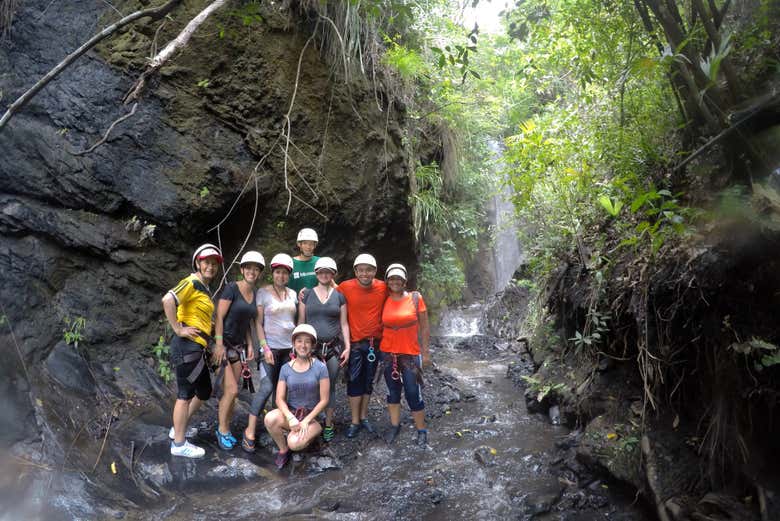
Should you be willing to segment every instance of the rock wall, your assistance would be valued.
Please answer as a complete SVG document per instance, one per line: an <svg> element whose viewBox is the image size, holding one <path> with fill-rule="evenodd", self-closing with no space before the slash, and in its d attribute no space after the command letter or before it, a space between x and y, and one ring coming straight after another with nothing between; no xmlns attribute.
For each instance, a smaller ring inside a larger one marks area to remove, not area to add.
<svg viewBox="0 0 780 521"><path fill-rule="evenodd" d="M341 267L341 278L349 276L351 260L360 250L375 253L382 267L397 260L416 270L416 255L408 204L408 155L404 114L396 109L387 114L387 92L358 74L347 84L337 66L325 64L305 25L279 6L267 5L252 19L234 3L206 22L149 86L133 117L118 125L105 144L87 155L75 155L97 141L114 120L131 110L120 102L137 77L156 37L159 48L208 2L195 0L177 8L165 24L141 22L113 36L78 61L51 83L0 132L0 250L3 363L0 380L0 416L7 427L0 434L2 445L35 457L61 453L82 425L98 441L109 418L136 402L168 408L171 394L156 375L150 348L165 331L159 297L188 271L191 250L201 242L221 242L227 259L235 258L243 242L269 257L280 251L293 252L296 231L306 224L320 231L319 254L334 256ZM53 4L47 0L26 0L19 8L8 40L0 42L0 112L69 52L120 15L106 3L84 0ZM86 324L78 350L62 341L65 320L85 316ZM297 80L289 145L281 130ZM288 181L294 193L288 214L283 149L288 148ZM140 2L113 3L124 15L142 7ZM258 213L254 216L256 168Z"/></svg>

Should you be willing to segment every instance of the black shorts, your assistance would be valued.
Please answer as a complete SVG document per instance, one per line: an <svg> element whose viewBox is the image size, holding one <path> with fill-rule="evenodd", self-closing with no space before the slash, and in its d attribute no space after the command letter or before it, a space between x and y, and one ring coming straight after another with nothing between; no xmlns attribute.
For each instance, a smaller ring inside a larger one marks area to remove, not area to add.
<svg viewBox="0 0 780 521"><path fill-rule="evenodd" d="M196 396L204 402L210 398L212 391L211 380L208 367L205 363L203 369L197 377L194 382L190 382L188 378L199 362L197 360L190 362L182 363L184 354L196 352L194 348L202 349L200 345L191 340L179 337L174 335L171 344L171 364L175 366L177 385L177 399L189 400Z"/></svg>
<svg viewBox="0 0 780 521"><path fill-rule="evenodd" d="M212 391L212 385L208 367L204 364L200 373L194 382L190 382L188 378L199 362L195 361L181 364L176 367L177 393L177 398L183 400L189 400L196 396L202 401L206 401L210 398Z"/></svg>

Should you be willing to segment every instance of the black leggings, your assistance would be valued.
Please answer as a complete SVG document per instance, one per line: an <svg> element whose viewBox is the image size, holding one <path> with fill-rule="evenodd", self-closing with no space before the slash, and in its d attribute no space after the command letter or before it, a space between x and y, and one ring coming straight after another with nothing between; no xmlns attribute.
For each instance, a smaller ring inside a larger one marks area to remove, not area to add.
<svg viewBox="0 0 780 521"><path fill-rule="evenodd" d="M265 408L267 400L275 390L278 382L280 370L282 365L290 360L290 354L293 349L271 349L274 360L274 365L267 364L262 357L261 366L265 372L265 376L260 381L260 385L257 393L255 393L250 407L250 415L259 416L261 411ZM259 356L263 357L262 352Z"/></svg>

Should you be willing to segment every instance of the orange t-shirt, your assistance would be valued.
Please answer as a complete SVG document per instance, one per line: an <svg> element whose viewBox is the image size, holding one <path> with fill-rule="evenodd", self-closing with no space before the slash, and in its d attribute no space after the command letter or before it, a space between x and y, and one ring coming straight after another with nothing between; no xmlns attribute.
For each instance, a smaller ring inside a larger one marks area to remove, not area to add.
<svg viewBox="0 0 780 521"><path fill-rule="evenodd" d="M374 279L371 286L367 288L360 285L357 279L351 279L340 283L336 289L346 297L349 328L350 328L350 341L354 342L372 337L378 339L382 338L382 311L387 295L387 287L384 281Z"/></svg>
<svg viewBox="0 0 780 521"><path fill-rule="evenodd" d="M400 354L420 355L420 348L418 337L418 318L411 292L399 300L388 297L384 305L382 320L384 325L383 338L380 348L384 352ZM418 299L418 309L420 313L427 311L427 308L421 294Z"/></svg>

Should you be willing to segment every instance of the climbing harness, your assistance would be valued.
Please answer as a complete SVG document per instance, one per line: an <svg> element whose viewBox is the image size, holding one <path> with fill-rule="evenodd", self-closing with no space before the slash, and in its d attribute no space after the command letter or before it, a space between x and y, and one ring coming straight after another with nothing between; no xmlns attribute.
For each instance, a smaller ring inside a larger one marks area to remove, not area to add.
<svg viewBox="0 0 780 521"><path fill-rule="evenodd" d="M399 371L398 370L398 358L397 354L392 354L392 367L391 378L396 381L400 381L401 379L401 375Z"/></svg>
<svg viewBox="0 0 780 521"><path fill-rule="evenodd" d="M242 389L248 389L251 394L255 392L254 384L253 383L251 370L249 368L246 357L246 352L243 348L239 353L240 354L241 372L241 376L243 380L243 385Z"/></svg>
<svg viewBox="0 0 780 521"><path fill-rule="evenodd" d="M328 360L334 356L340 356L343 350L343 345L339 337L334 337L330 342L318 342L318 343L315 349L314 356L327 364Z"/></svg>
<svg viewBox="0 0 780 521"><path fill-rule="evenodd" d="M416 362L417 356L407 354L385 353L385 357L380 364L375 376L375 383L376 385L388 366L391 368L390 376L392 380L403 383L404 371L412 371L417 384L424 388L423 372Z"/></svg>
<svg viewBox="0 0 780 521"><path fill-rule="evenodd" d="M194 383L200 375L202 371L207 365L207 360L211 357L210 347L214 341L211 336L199 330L198 331L197 335L205 340L207 344L207 348L202 348L200 352L185 354L182 358L182 364L190 363L198 361L196 365L186 378L189 383ZM186 323L181 322L182 327L189 327ZM210 364L208 365L209 369L211 369Z"/></svg>

